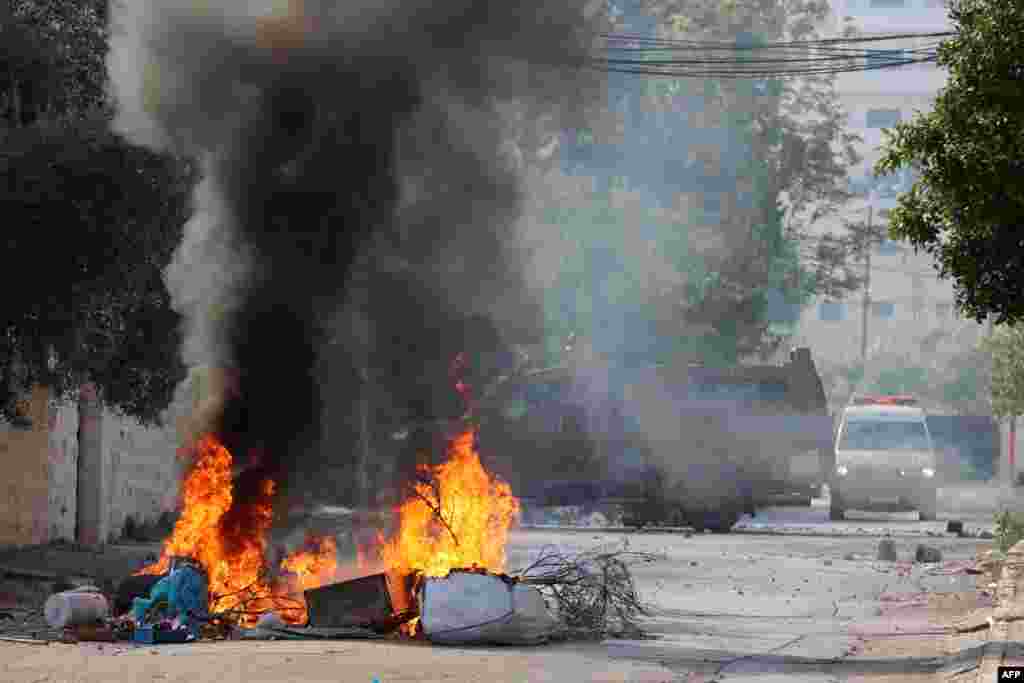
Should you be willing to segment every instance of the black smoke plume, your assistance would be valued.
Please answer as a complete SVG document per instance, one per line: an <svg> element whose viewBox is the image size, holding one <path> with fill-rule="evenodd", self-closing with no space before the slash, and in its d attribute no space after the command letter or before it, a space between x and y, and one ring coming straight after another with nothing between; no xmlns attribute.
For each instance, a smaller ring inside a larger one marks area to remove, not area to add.
<svg viewBox="0 0 1024 683"><path fill-rule="evenodd" d="M311 494L329 466L348 463L358 437L354 406L371 368L375 389L389 394L394 413L425 418L448 411L444 370L457 352L536 339L541 321L537 299L524 287L522 250L518 238L525 112L545 112L554 128L567 124L596 86L593 73L580 68L590 51L597 18L582 0L415 0L389 4L374 0L289 2L267 13L266 3L141 0L113 3L110 69L119 112L116 127L137 142L194 156L202 161L205 177L195 193L196 213L167 272L167 283L186 322L185 361L192 369L188 430L217 432L244 468L235 484L239 511L267 476L276 480L283 501Z"/></svg>

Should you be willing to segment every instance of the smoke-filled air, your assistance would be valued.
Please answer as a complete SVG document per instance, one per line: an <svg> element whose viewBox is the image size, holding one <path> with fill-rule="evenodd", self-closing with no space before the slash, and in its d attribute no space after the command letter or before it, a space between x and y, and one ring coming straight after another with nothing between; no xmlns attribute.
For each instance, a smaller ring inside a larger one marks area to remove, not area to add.
<svg viewBox="0 0 1024 683"><path fill-rule="evenodd" d="M543 322L541 307L525 287L517 221L520 215L522 142L537 111L554 120L577 113L596 76L580 67L593 42L583 2L371 1L214 2L153 0L113 4L110 68L117 113L116 128L135 142L196 158L204 173L194 195L195 210L165 278L186 327L183 357L191 373L179 392L189 407L179 423L186 441L213 432L235 457L234 504L240 526L252 521L245 502L264 499L264 481L273 480L277 506L325 493L324 470L344 466L356 446L355 399L366 384L358 369L370 362L380 369L372 389L388 393L397 413L436 414L449 387L430 379L475 337L514 340L536 334Z"/></svg>

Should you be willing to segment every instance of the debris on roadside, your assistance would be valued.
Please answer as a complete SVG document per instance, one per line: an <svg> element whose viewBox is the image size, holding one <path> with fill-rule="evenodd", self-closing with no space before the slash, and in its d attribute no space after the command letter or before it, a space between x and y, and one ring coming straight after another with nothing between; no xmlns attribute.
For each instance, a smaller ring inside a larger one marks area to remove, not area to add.
<svg viewBox="0 0 1024 683"><path fill-rule="evenodd" d="M548 642L556 633L558 624L548 609L543 596L537 587L523 584L509 577L473 572L453 572L446 577L426 580L420 590L420 624L426 638L432 642L446 644L486 643L516 645L533 645Z"/></svg>
<svg viewBox="0 0 1024 683"><path fill-rule="evenodd" d="M1002 567L1005 560L1005 555L997 550L990 550L982 553L979 558L977 566L981 573L978 580L979 588L988 588L998 580L1002 572Z"/></svg>
<svg viewBox="0 0 1024 683"><path fill-rule="evenodd" d="M976 633L982 631L986 631L990 628L993 615L995 610L994 606L986 606L977 608L953 623L954 630L958 633Z"/></svg>
<svg viewBox="0 0 1024 683"><path fill-rule="evenodd" d="M169 573L154 584L147 599L139 596L133 600L130 614L135 627L133 640L149 644L164 642L186 642L198 639L200 635L200 626L208 620L207 608L209 597L208 580L202 566L189 558L174 558Z"/></svg>
<svg viewBox="0 0 1024 683"><path fill-rule="evenodd" d="M99 621L92 623L87 623L66 627L64 630L61 642L72 644L80 642L113 642L120 639L118 630L109 624Z"/></svg>
<svg viewBox="0 0 1024 683"><path fill-rule="evenodd" d="M414 591L413 574L402 579L390 574L379 573L327 585L305 591L309 625L320 628L365 628L382 632L394 631L401 624L415 617L417 612L411 602ZM263 628L275 628L265 622Z"/></svg>
<svg viewBox="0 0 1024 683"><path fill-rule="evenodd" d="M879 542L877 554L877 561L894 562L898 559L894 541L890 539L884 539Z"/></svg>
<svg viewBox="0 0 1024 683"><path fill-rule="evenodd" d="M53 629L62 629L86 625L93 625L106 619L110 616L110 607L105 596L100 593L98 588L91 586L85 586L80 588L60 591L50 596L44 605L43 610L47 622Z"/></svg>
<svg viewBox="0 0 1024 683"><path fill-rule="evenodd" d="M919 544L916 549L914 559L915 563L930 564L936 564L942 561L942 552L937 548L930 546Z"/></svg>

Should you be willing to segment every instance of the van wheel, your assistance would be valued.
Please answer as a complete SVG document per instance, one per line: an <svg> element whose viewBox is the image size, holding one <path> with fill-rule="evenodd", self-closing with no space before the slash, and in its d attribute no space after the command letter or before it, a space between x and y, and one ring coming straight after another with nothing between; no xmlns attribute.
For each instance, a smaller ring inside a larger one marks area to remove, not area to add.
<svg viewBox="0 0 1024 683"><path fill-rule="evenodd" d="M845 520L845 505L837 489L833 485L830 492L830 521L841 521Z"/></svg>
<svg viewBox="0 0 1024 683"><path fill-rule="evenodd" d="M937 497L935 492L926 495L918 505L919 521L935 521L937 517Z"/></svg>

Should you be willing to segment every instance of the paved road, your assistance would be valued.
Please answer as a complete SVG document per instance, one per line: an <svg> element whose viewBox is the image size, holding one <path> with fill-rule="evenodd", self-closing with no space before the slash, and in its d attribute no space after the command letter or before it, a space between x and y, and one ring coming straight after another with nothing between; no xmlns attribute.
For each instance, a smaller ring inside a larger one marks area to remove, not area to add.
<svg viewBox="0 0 1024 683"><path fill-rule="evenodd" d="M993 530L996 509L992 503L997 496L993 491L987 496L973 489L947 489L939 491L939 509L938 520L933 522L920 522L916 511L887 513L851 510L846 512L846 520L839 522L829 521L829 501L827 497L813 500L811 507L777 507L760 510L755 517L746 516L736 525L739 532L751 532L795 534L848 535L883 535L896 534L925 537L944 534L949 520L963 521L966 533L974 535Z"/></svg>
<svg viewBox="0 0 1024 683"><path fill-rule="evenodd" d="M677 681L747 680L768 683L776 681L836 681L858 676L935 670L934 660L866 660L855 656L863 636L926 630L927 625L910 619L899 623L880 615L885 607L897 602L912 606L922 593L964 591L974 588L975 577L956 571L956 563L973 559L980 547L989 547L990 542L957 538L944 533L945 522L919 523L914 515L884 515L837 523L830 522L820 503L812 508L773 508L740 523L740 534L690 536L667 533L598 533L554 531L531 531L515 534L510 545L510 567L519 566L547 543L578 550L628 540L631 549L665 553L666 561L637 569L638 584L658 608L645 625L658 639L642 641L611 641L605 644L609 657L656 663L670 670ZM918 544L923 542L942 550L944 565L913 565L910 561ZM877 544L883 534L895 541L900 562L876 562Z"/></svg>
<svg viewBox="0 0 1024 683"><path fill-rule="evenodd" d="M83 682L150 679L159 674L171 680L217 681L338 680L339 666L345 668L342 680L419 681L463 680L496 683L519 681L670 683L724 681L822 683L935 670L937 661L917 658L867 659L857 654L864 637L928 631L929 626L914 608L922 593L972 590L976 578L957 571L956 563L969 560L991 542L945 534L945 522L920 523L914 514L864 516L838 523L828 521L826 500L807 508L773 508L741 521L737 532L729 535L538 530L513 532L508 549L510 570L526 565L548 543L570 551L626 542L634 549L664 554L666 560L636 569L638 587L656 608L644 625L656 639L528 648L435 648L366 642L329 644L287 643L164 647L158 651L168 657L142 658L148 651L126 651L113 659L70 646L54 646L32 656L21 646L0 647L0 680L66 680L57 674L75 669ZM942 565L913 565L909 560L921 542L940 548L945 561ZM874 560L881 536L894 540L901 561L889 564ZM991 516L979 515L973 529L991 528ZM891 617L888 610L894 603L906 606L900 618Z"/></svg>

